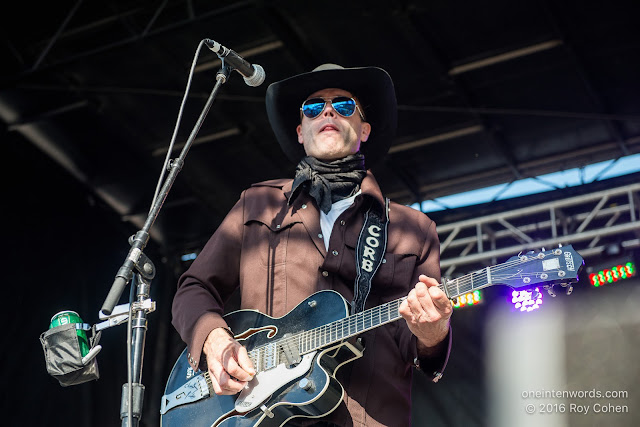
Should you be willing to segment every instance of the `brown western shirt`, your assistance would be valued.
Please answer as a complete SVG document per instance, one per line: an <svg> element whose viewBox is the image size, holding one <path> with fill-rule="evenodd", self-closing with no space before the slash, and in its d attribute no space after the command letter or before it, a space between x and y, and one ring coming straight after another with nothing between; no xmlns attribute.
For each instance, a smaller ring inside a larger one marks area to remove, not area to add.
<svg viewBox="0 0 640 427"><path fill-rule="evenodd" d="M173 324L189 348L189 361L194 369L199 366L204 340L214 328L226 326L223 316L225 302L235 291L239 292L242 309L254 309L273 317L282 317L311 294L321 290L336 290L350 303L353 298L353 289L356 276L355 249L363 224L367 197L384 206L384 199L374 176L369 172L361 184L361 194L356 197L354 204L336 219L326 251L320 225L320 214L314 200L304 192L287 204L293 180L275 180L255 184L243 192L240 198L190 267L181 277L173 304ZM412 367L418 367L437 382L448 360L451 334L447 336L438 355L426 360L418 360L415 339L404 320L400 320L361 334L366 347L362 357L340 368L335 376L345 388L344 402L325 419L343 426L410 426ZM374 277L365 308L373 307L406 296L423 273L440 281L439 244L434 222L421 212L395 203L390 203L388 242L384 260Z"/></svg>

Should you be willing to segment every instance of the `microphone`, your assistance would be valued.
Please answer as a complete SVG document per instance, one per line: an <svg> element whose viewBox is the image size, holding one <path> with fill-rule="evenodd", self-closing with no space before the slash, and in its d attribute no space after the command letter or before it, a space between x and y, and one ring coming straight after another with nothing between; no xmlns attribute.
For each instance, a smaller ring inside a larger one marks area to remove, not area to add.
<svg viewBox="0 0 640 427"><path fill-rule="evenodd" d="M204 42L207 47L218 55L221 59L239 72L244 78L245 83L250 86L255 87L261 85L265 79L265 71L261 66L256 64L252 65L244 59L236 52L221 45L221 44L210 39L205 39Z"/></svg>

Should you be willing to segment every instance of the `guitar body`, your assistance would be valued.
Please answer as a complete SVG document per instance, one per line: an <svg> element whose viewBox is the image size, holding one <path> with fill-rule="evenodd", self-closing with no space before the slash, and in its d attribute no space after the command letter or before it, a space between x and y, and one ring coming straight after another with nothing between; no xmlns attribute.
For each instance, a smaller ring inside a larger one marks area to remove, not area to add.
<svg viewBox="0 0 640 427"><path fill-rule="evenodd" d="M255 377L241 393L229 396L218 396L214 394L191 403L181 404L169 409L161 417L162 427L186 426L281 426L289 419L296 417L321 417L333 411L343 399L343 388L334 376L339 366L362 356L362 348L345 341L298 357L299 362L291 364L287 361L263 372L258 369ZM341 295L333 291L322 291L312 295L283 317L273 318L253 310L241 310L226 315L225 319L238 340L249 351L284 337L316 328L348 316L348 305ZM201 371L194 372L188 363L185 349L173 367L165 389L165 396L170 395L196 377L204 375Z"/></svg>

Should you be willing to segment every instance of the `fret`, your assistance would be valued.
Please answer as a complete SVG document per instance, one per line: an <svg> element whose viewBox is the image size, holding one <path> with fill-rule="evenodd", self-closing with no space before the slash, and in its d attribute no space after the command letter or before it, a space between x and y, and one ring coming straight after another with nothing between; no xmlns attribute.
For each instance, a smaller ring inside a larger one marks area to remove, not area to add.
<svg viewBox="0 0 640 427"><path fill-rule="evenodd" d="M369 315L365 315L363 312L363 326L365 330L370 329L372 326L371 318Z"/></svg>
<svg viewBox="0 0 640 427"><path fill-rule="evenodd" d="M341 320L342 328L342 337L343 339L347 337L349 335L348 324L349 323L344 320Z"/></svg>

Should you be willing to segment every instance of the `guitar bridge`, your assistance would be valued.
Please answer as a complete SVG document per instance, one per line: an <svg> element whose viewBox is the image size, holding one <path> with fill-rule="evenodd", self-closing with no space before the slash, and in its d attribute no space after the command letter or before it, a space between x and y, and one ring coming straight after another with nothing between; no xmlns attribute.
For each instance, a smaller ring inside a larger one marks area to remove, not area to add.
<svg viewBox="0 0 640 427"><path fill-rule="evenodd" d="M178 406L198 401L213 394L213 391L208 372L195 377L170 394L162 396L160 413L163 415L170 410Z"/></svg>

